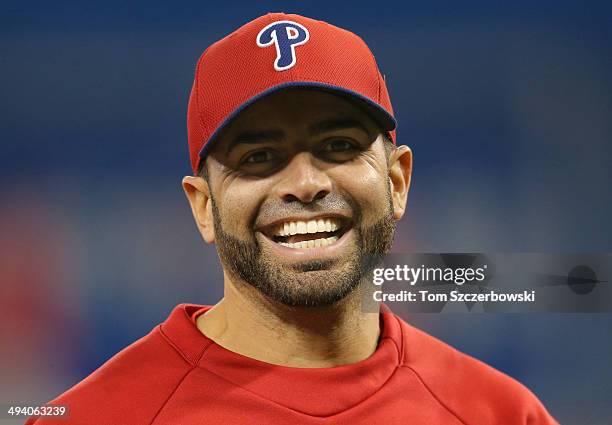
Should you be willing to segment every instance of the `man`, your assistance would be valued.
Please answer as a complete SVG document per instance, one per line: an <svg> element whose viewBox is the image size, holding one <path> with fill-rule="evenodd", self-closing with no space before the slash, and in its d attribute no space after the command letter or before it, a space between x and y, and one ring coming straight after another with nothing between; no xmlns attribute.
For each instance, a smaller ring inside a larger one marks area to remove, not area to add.
<svg viewBox="0 0 612 425"><path fill-rule="evenodd" d="M379 313L365 312L361 305L365 289L364 279L370 264L390 249L397 220L404 215L413 160L410 148L395 145L395 122L385 83L366 44L354 34L322 22L295 15L269 14L251 22L208 48L199 60L188 109L189 146L194 174L182 180L198 229L206 242L216 244L224 273L224 298L213 307L180 304L163 324L120 353L79 384L51 403L68 406L70 423L89 424L556 424L533 394L516 381L408 325L385 308ZM49 417L35 423L53 423Z"/></svg>

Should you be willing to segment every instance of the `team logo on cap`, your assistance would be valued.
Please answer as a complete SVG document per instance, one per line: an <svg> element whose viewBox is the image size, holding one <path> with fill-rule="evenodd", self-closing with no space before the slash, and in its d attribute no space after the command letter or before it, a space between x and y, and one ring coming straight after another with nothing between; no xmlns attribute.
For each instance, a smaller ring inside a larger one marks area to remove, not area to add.
<svg viewBox="0 0 612 425"><path fill-rule="evenodd" d="M306 43L309 39L309 31L302 25L293 21L283 20L271 23L262 29L257 36L257 45L260 47L267 47L274 44L276 49L277 55L274 64L275 71L283 71L289 69L296 64L296 58L295 47Z"/></svg>

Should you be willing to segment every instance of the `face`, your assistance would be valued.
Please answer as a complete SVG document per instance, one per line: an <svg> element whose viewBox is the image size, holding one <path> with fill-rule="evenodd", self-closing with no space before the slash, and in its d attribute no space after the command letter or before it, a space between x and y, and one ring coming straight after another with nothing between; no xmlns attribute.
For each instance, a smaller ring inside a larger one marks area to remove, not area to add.
<svg viewBox="0 0 612 425"><path fill-rule="evenodd" d="M225 270L234 278L251 285L269 298L290 306L327 306L342 300L359 286L371 260L388 251L391 247L397 214L392 193L394 187L385 150L383 136L368 115L348 101L335 95L313 90L295 89L281 91L266 97L247 108L226 129L207 158L208 186L199 198L191 192L190 200L205 240L216 243ZM197 202L207 204L198 208Z"/></svg>

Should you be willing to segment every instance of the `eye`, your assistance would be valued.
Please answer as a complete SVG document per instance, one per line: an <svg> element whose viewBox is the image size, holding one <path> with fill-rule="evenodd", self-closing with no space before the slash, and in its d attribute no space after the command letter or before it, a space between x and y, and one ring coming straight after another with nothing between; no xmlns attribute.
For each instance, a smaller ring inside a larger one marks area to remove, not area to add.
<svg viewBox="0 0 612 425"><path fill-rule="evenodd" d="M356 149L355 144L345 139L332 139L325 144L322 151L329 152L344 152L351 151Z"/></svg>
<svg viewBox="0 0 612 425"><path fill-rule="evenodd" d="M246 156L242 162L246 164L259 164L267 162L275 159L276 155L272 151L268 150L261 150L252 153Z"/></svg>

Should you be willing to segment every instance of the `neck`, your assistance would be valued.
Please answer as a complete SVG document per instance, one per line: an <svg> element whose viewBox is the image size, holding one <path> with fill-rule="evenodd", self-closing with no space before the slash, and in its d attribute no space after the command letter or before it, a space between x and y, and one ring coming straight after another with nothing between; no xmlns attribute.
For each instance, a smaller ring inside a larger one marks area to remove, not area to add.
<svg viewBox="0 0 612 425"><path fill-rule="evenodd" d="M211 309L197 319L198 329L205 335L223 347L233 352L268 363L291 367L311 368L340 366L357 362L368 358L376 349L380 331L378 314L361 312L361 293L359 288L344 299L332 306L318 307L290 307L271 300L262 295L257 289L243 282L233 281L226 273L224 298Z"/></svg>

